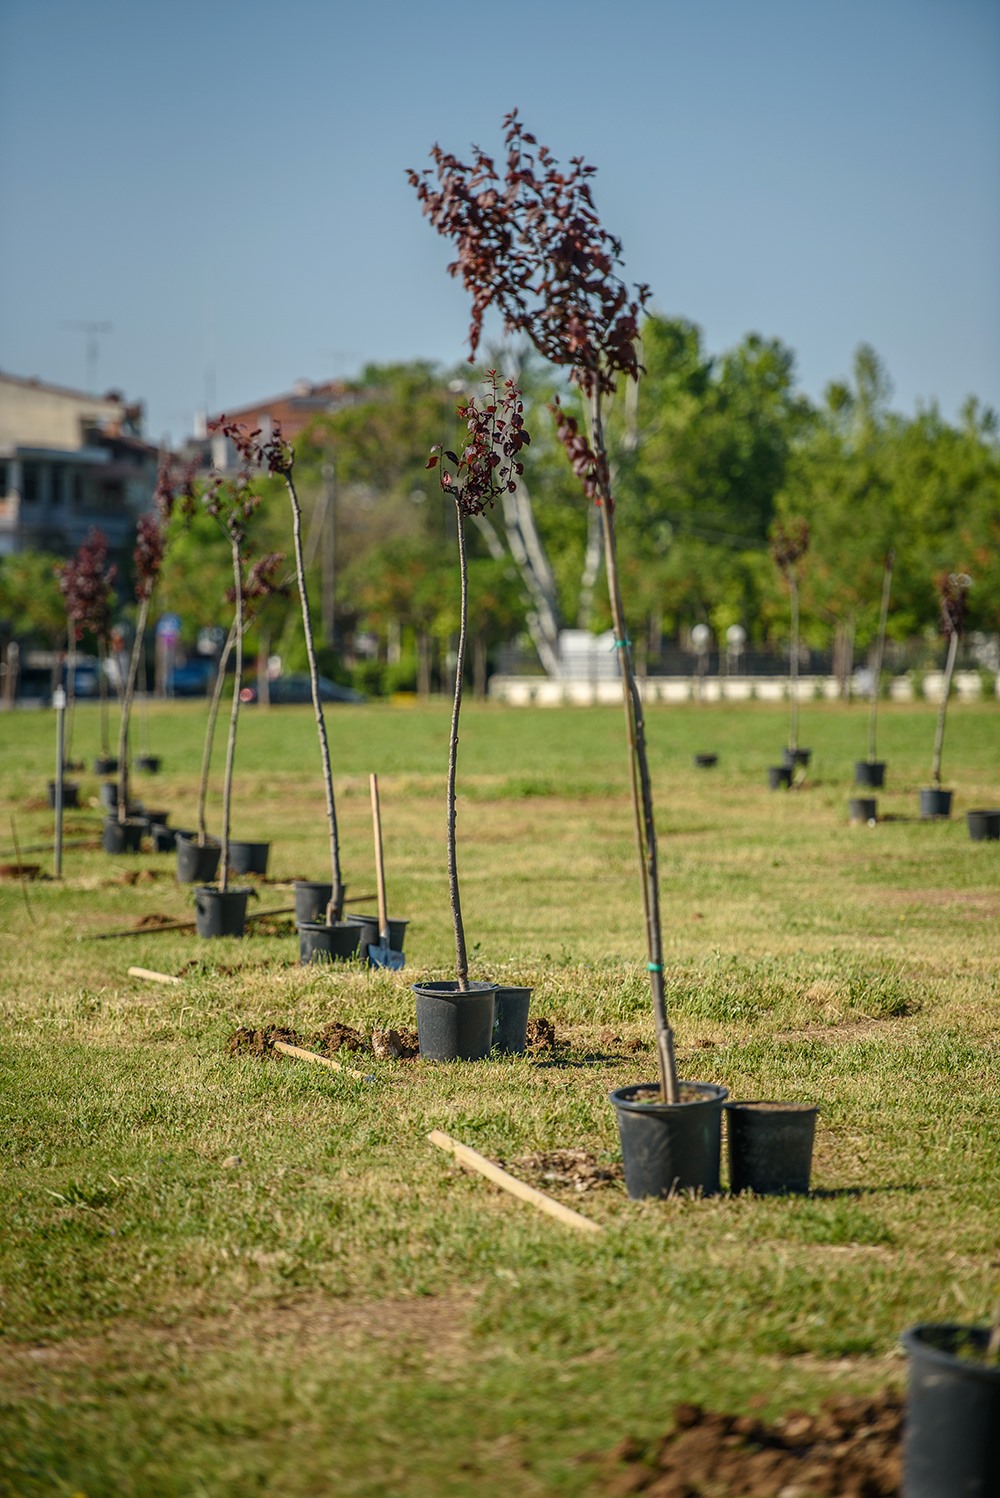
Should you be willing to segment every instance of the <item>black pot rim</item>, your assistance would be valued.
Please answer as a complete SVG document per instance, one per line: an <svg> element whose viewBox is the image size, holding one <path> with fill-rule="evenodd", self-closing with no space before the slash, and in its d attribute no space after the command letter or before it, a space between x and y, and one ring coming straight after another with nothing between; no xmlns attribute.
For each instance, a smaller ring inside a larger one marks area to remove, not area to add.
<svg viewBox="0 0 1000 1498"><path fill-rule="evenodd" d="M421 996L451 1001L482 997L495 992L500 985L493 981L469 980L468 990L459 989L457 980L435 980L411 984L413 992Z"/></svg>
<svg viewBox="0 0 1000 1498"><path fill-rule="evenodd" d="M995 817L1000 816L1000 808L980 808L967 810L966 817Z"/></svg>
<svg viewBox="0 0 1000 1498"><path fill-rule="evenodd" d="M1000 1366L989 1366L959 1357L955 1354L927 1339L926 1333L936 1333L946 1339L968 1338L985 1349L989 1338L989 1328L958 1323L917 1323L902 1333L900 1339L906 1350L949 1370L953 1373L965 1373L970 1377L994 1383L1000 1383Z"/></svg>
<svg viewBox="0 0 1000 1498"><path fill-rule="evenodd" d="M197 846L216 848L221 848L221 844L219 840L211 836L207 837L204 844L198 844L198 835L196 831L191 832L175 829L178 840L187 843Z"/></svg>
<svg viewBox="0 0 1000 1498"><path fill-rule="evenodd" d="M730 1099L723 1103L724 1110L745 1110L751 1112L758 1109L766 1110L770 1116L781 1112L800 1115L809 1113L816 1114L820 1111L820 1105L816 1104L794 1101L763 1099Z"/></svg>
<svg viewBox="0 0 1000 1498"><path fill-rule="evenodd" d="M297 921L297 927L298 931L341 930L347 930L353 923L346 919L339 922L313 921Z"/></svg>
<svg viewBox="0 0 1000 1498"><path fill-rule="evenodd" d="M678 1079L678 1086L694 1087L707 1094L694 1100L675 1103L640 1103L628 1095L660 1086L659 1081L631 1084L609 1091L609 1099L614 1107L643 1114L660 1115L707 1104L712 1105L722 1102L728 1097L728 1089L718 1084Z"/></svg>
<svg viewBox="0 0 1000 1498"><path fill-rule="evenodd" d="M222 891L216 886L203 886L195 886L193 892L195 896L203 894L223 899L242 897L248 898L252 892L251 887L235 887Z"/></svg>

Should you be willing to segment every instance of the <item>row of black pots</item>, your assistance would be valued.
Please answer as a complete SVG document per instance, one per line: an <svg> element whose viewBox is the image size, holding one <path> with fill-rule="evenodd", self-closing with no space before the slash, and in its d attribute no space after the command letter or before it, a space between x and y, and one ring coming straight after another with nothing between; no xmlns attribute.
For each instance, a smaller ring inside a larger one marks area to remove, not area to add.
<svg viewBox="0 0 1000 1498"><path fill-rule="evenodd" d="M722 1120L725 1112L730 1192L751 1191L763 1195L808 1193L817 1111L816 1105L765 1101L727 1101L728 1090L715 1084L680 1082L683 1100L674 1104L659 1101L659 1084L639 1084L614 1090L609 1096L616 1113L627 1189L630 1198L663 1197L684 1189L715 1195L720 1189Z"/></svg>
<svg viewBox="0 0 1000 1498"><path fill-rule="evenodd" d="M167 832L168 812L160 810L148 810L138 803L129 807L126 819L121 821L114 815L109 815L104 822L102 842L105 851L112 855L140 852L143 837L151 837L156 848L159 835Z"/></svg>
<svg viewBox="0 0 1000 1498"><path fill-rule="evenodd" d="M177 861L176 875L178 883L206 884L216 878L221 854L221 847L217 840L209 839L203 844L198 843L196 834L189 832L175 834ZM237 875L266 874L270 844L232 839L229 846L229 869Z"/></svg>

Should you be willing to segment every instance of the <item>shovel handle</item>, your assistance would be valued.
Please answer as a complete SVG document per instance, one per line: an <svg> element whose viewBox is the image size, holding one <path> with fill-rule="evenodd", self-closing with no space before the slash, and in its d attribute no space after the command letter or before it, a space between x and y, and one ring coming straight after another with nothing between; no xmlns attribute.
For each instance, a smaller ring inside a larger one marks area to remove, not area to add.
<svg viewBox="0 0 1000 1498"><path fill-rule="evenodd" d="M370 776L370 784L373 824L380 940L383 946L388 946L388 924L383 859L379 794L377 773L372 772Z"/></svg>

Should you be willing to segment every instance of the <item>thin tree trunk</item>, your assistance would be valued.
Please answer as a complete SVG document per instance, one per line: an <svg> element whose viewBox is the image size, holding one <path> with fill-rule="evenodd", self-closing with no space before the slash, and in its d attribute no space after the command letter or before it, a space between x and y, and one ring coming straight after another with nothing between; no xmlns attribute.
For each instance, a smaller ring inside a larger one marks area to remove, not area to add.
<svg viewBox="0 0 1000 1498"><path fill-rule="evenodd" d="M205 846L207 839L206 810L208 785L212 752L217 719L228 660L235 644L236 624L234 620L220 655L215 678L206 729L199 787L198 810L198 846Z"/></svg>
<svg viewBox="0 0 1000 1498"><path fill-rule="evenodd" d="M577 618L577 626L581 629L589 629L592 621L595 589L601 566L603 540L601 518L596 505L588 509L587 538L583 570L581 576L580 594Z"/></svg>
<svg viewBox="0 0 1000 1498"><path fill-rule="evenodd" d="M791 644L789 682L790 688L790 717L789 750L793 758L798 748L798 732L799 710L798 687L799 627L799 603L797 579L793 568L789 572L790 605L791 611Z"/></svg>
<svg viewBox="0 0 1000 1498"><path fill-rule="evenodd" d="M551 676L558 675L560 618L555 580L537 529L529 493L521 478L514 494L504 494L502 503L505 531L512 555L531 600L532 610L527 621L530 633L544 670Z"/></svg>
<svg viewBox="0 0 1000 1498"><path fill-rule="evenodd" d="M940 773L946 716L959 640L958 632L954 631L950 634L945 670L942 696L936 731L932 768L932 784L935 789L940 789Z"/></svg>
<svg viewBox="0 0 1000 1498"><path fill-rule="evenodd" d="M232 550L235 596L235 652L236 660L223 786L222 832L220 859L219 892L225 894L228 888L232 784L243 666L243 613L242 572L239 545L233 540Z"/></svg>
<svg viewBox="0 0 1000 1498"><path fill-rule="evenodd" d="M130 657L128 674L121 706L118 759L118 799L117 816L120 824L127 820L128 795L128 730L138 671L139 659L142 651L145 629L150 607L151 593L147 593L141 600L136 623L135 636Z"/></svg>
<svg viewBox="0 0 1000 1498"><path fill-rule="evenodd" d="M468 600L467 563L464 517L456 500L456 508L461 586L460 628L455 676L453 707L450 730L447 787L447 839L449 890L454 929L456 956L456 974L459 991L468 991L468 960L458 881L456 833L456 782L459 720L461 707L466 641Z"/></svg>
<svg viewBox="0 0 1000 1498"><path fill-rule="evenodd" d="M601 511L606 573L617 648L621 665L633 801L647 937L647 967L650 978L662 1095L671 1104L679 1100L672 1034L666 1010L664 985L657 846L651 786L647 757L642 701L634 676L620 587L614 519L614 502L608 484L603 483ZM592 397L592 426L594 451L603 455L604 445L600 392L595 388Z"/></svg>
<svg viewBox="0 0 1000 1498"><path fill-rule="evenodd" d="M873 674L872 697L869 718L869 743L868 754L869 764L876 761L876 732L877 716L880 693L880 680L882 670L894 558L894 554L891 550L885 559L879 625Z"/></svg>
<svg viewBox="0 0 1000 1498"><path fill-rule="evenodd" d="M312 697L320 748L330 849L332 884L331 897L326 910L327 925L342 921L345 894L340 861L339 838L330 755L320 690L305 572L301 527L301 508L291 473L287 471L284 476L292 510L296 570L310 677Z"/></svg>

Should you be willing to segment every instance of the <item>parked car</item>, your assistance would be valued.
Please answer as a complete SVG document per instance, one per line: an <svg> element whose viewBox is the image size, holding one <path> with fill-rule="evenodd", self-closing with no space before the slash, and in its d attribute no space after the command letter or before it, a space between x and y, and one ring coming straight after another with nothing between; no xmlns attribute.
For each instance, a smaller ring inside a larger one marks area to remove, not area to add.
<svg viewBox="0 0 1000 1498"><path fill-rule="evenodd" d="M169 684L170 694L174 696L194 696L205 695L211 688L215 678L215 661L205 657L193 657L181 665L175 666L170 675Z"/></svg>
<svg viewBox="0 0 1000 1498"><path fill-rule="evenodd" d="M270 682L269 695L271 704L308 704L312 702L311 682L307 672L285 674ZM363 703L367 700L363 694L352 688L338 684L325 677L319 677L320 700L331 703ZM258 701L258 690L255 682L242 687L241 700L246 703L253 703Z"/></svg>

